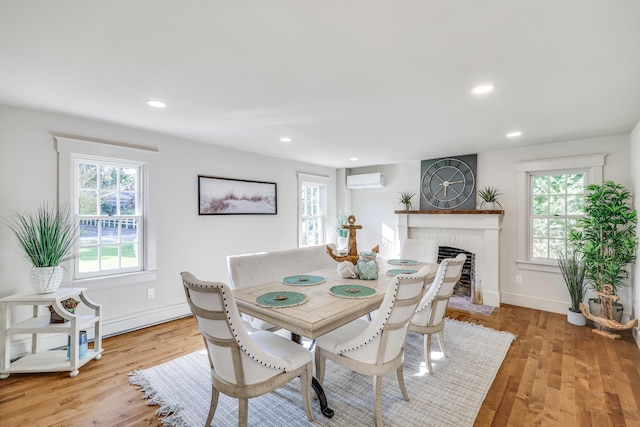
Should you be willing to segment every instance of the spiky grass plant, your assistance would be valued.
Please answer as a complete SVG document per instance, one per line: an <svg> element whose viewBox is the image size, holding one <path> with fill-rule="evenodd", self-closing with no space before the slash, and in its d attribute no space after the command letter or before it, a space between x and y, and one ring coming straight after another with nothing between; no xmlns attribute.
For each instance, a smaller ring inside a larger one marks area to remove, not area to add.
<svg viewBox="0 0 640 427"><path fill-rule="evenodd" d="M562 274L565 283L570 295L571 303L570 310L573 312L580 312L580 306L586 294L587 286L585 279L586 271L586 264L579 253L574 252L569 255L560 254L558 257L558 265Z"/></svg>
<svg viewBox="0 0 640 427"><path fill-rule="evenodd" d="M20 214L16 212L13 217L4 222L12 230L25 254L35 267L53 267L71 258L74 245L78 237L78 226L72 219L71 211L67 206L55 207L43 202L35 211Z"/></svg>

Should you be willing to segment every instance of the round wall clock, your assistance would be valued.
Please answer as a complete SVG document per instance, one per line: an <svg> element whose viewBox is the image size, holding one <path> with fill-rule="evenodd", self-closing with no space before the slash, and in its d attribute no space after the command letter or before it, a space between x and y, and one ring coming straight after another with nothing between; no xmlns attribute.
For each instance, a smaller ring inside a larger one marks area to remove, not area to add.
<svg viewBox="0 0 640 427"><path fill-rule="evenodd" d="M421 186L421 201L420 210L441 209L454 209L459 210L466 209L471 210L475 209L475 174L477 162L477 155L470 155L466 156L451 157L422 161Z"/></svg>

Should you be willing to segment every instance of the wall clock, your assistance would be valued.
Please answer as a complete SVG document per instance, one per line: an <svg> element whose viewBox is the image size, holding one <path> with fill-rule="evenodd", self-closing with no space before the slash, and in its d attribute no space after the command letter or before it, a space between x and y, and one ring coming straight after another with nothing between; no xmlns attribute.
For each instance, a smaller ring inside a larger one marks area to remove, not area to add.
<svg viewBox="0 0 640 427"><path fill-rule="evenodd" d="M421 189L420 210L426 210L440 209L445 210L476 210L476 184L477 154L426 160L421 161L421 180L420 185Z"/></svg>

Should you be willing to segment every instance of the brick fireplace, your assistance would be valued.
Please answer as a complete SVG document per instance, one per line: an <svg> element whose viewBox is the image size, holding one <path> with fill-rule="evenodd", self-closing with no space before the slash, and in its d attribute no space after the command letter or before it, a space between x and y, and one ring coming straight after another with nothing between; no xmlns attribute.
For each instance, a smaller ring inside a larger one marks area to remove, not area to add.
<svg viewBox="0 0 640 427"><path fill-rule="evenodd" d="M457 249L473 254L471 266L471 299L473 303L499 306L501 293L499 277L500 243L500 234L503 211L491 211L472 210L468 211L396 211L398 215L398 236L400 240L408 238L428 240L432 239L438 241L439 246Z"/></svg>

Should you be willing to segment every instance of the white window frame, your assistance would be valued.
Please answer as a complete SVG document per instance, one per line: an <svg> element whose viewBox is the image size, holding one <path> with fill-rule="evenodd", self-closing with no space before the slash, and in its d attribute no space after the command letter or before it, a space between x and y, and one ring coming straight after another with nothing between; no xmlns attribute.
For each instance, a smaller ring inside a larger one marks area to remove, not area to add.
<svg viewBox="0 0 640 427"><path fill-rule="evenodd" d="M298 183L297 187L298 195L298 208L297 212L298 222L298 247L302 247L302 223L301 210L302 202L301 197L302 187L308 185L317 186L320 188L321 210L321 229L320 236L321 240L320 245L326 244L327 226L327 209L328 199L327 184L330 178L329 176L304 173L298 172L297 177Z"/></svg>
<svg viewBox="0 0 640 427"><path fill-rule="evenodd" d="M141 233L141 245L144 249L140 255L142 266L141 271L116 273L84 278L70 275L69 282L75 285L96 288L126 285L145 282L156 279L157 239L156 227L152 215L148 215L152 210L150 193L151 183L155 174L157 153L157 149L144 147L134 147L103 142L97 142L56 136L59 167L58 173L59 183L58 187L60 203L74 206L75 196L77 192L75 177L76 159L94 159L102 162L131 163L141 165L141 204L144 217ZM75 262L73 258L66 267L68 272L76 272Z"/></svg>
<svg viewBox="0 0 640 427"><path fill-rule="evenodd" d="M518 210L517 222L518 238L516 267L520 269L554 272L558 271L557 262L550 260L533 259L531 254L532 240L530 223L531 211L531 175L543 174L555 172L560 174L571 173L577 171L586 172L585 185L598 184L603 183L603 169L605 162L605 153L592 155L528 161L516 163L517 178Z"/></svg>

